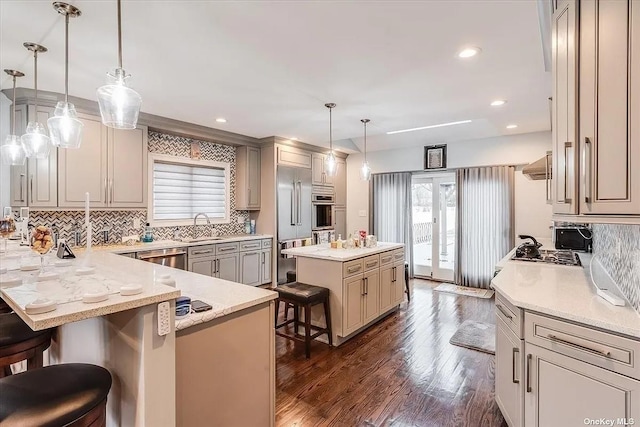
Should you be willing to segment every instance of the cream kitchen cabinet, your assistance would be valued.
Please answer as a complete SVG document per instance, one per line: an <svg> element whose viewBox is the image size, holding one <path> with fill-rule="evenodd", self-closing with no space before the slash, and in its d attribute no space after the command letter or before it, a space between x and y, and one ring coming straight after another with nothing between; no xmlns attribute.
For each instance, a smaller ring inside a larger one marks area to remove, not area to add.
<svg viewBox="0 0 640 427"><path fill-rule="evenodd" d="M328 175L326 171L325 163L326 157L324 154L316 153L312 153L312 185L330 186L334 186L334 177Z"/></svg>
<svg viewBox="0 0 640 427"><path fill-rule="evenodd" d="M262 251L258 250L246 252L241 252L239 256L240 258L240 282L247 285L256 286L261 284L262 258Z"/></svg>
<svg viewBox="0 0 640 427"><path fill-rule="evenodd" d="M260 149L255 147L244 146L236 148L236 209L243 210L260 210L260 195L261 191L260 186L260 168L261 162Z"/></svg>
<svg viewBox="0 0 640 427"><path fill-rule="evenodd" d="M272 252L273 252L271 239L263 239L261 247L261 284L268 284L272 282L272 271L273 267L272 262Z"/></svg>
<svg viewBox="0 0 640 427"><path fill-rule="evenodd" d="M28 206L32 208L46 208L57 207L58 202L57 189L57 148L52 147L48 158L44 159L28 158L24 166L11 166L11 206L17 207L22 206ZM29 120L35 116L35 106L28 106L24 104L16 106L16 133L22 136ZM53 108L38 106L37 120L46 126L47 120L53 112Z"/></svg>
<svg viewBox="0 0 640 427"><path fill-rule="evenodd" d="M524 402L523 375L524 346L523 342L506 324L499 316L496 320L495 387L495 399L507 423L511 427L522 427L524 420Z"/></svg>
<svg viewBox="0 0 640 427"><path fill-rule="evenodd" d="M89 191L91 207L114 208L142 208L147 207L146 199L147 195L147 127L141 126L133 130L114 130L102 125L100 118L79 113L79 118L84 124L82 144L79 149L61 149L58 158L58 186L59 206L70 208L84 206L85 193Z"/></svg>
<svg viewBox="0 0 640 427"><path fill-rule="evenodd" d="M580 208L583 215L601 214L640 215L640 114L640 2L633 0L581 0L580 5L580 82L579 103L582 170Z"/></svg>
<svg viewBox="0 0 640 427"><path fill-rule="evenodd" d="M578 49L577 45L578 29L578 6L575 0L559 0L552 19L552 67L553 71L552 104L552 121L553 173L552 183L553 213L558 214L578 214L577 187L577 155L578 151L577 142L577 117Z"/></svg>
<svg viewBox="0 0 640 427"><path fill-rule="evenodd" d="M342 207L333 207L334 227L336 240L340 234L343 238L347 238L346 219L346 208Z"/></svg>
<svg viewBox="0 0 640 427"><path fill-rule="evenodd" d="M235 282L238 282L239 261L238 246L236 242L234 249L233 244L224 243L219 245L206 245L189 247L188 252L188 271ZM228 254L224 251L228 248Z"/></svg>

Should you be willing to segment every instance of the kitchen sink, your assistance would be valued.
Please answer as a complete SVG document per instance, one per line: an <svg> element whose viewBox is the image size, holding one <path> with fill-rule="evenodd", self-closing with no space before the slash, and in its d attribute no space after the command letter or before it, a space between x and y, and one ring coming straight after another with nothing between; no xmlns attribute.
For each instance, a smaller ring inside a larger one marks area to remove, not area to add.
<svg viewBox="0 0 640 427"><path fill-rule="evenodd" d="M219 236L215 236L217 237L208 237L188 238L184 238L183 237L182 242L191 243L207 241L211 241L220 240L223 238Z"/></svg>

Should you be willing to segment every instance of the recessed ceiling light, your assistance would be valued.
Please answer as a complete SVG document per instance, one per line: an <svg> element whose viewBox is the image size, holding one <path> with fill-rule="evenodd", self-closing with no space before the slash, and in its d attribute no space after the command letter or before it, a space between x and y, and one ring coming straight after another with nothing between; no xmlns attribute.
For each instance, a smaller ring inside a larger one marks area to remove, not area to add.
<svg viewBox="0 0 640 427"><path fill-rule="evenodd" d="M294 141L298 141L298 138L296 137L291 137L293 138L289 138Z"/></svg>
<svg viewBox="0 0 640 427"><path fill-rule="evenodd" d="M458 53L458 57L461 58L470 58L474 56L475 56L481 52L481 49L477 47L466 47Z"/></svg>
<svg viewBox="0 0 640 427"><path fill-rule="evenodd" d="M216 122L221 123L225 123L228 121L224 118L216 118Z"/></svg>
<svg viewBox="0 0 640 427"><path fill-rule="evenodd" d="M514 124L510 124L505 127L508 129L514 129L518 127L518 125Z"/></svg>
<svg viewBox="0 0 640 427"><path fill-rule="evenodd" d="M505 100L496 100L490 103L491 106L500 106L504 105L507 101Z"/></svg>
<svg viewBox="0 0 640 427"><path fill-rule="evenodd" d="M395 131L386 132L388 135L401 133L421 130L434 128L450 126L469 123L472 121L470 120L465 120L461 121L458 121L439 124L432 125L421 127L414 128Z"/></svg>

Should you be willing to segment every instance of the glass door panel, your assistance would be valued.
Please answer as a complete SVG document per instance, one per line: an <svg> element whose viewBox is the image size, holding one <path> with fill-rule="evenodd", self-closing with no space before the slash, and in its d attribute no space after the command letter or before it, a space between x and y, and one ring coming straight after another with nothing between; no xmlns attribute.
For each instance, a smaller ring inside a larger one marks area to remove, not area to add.
<svg viewBox="0 0 640 427"><path fill-rule="evenodd" d="M431 179L414 178L412 184L413 236L414 275L422 277L431 277L433 261L433 252L432 248L433 242L433 183Z"/></svg>

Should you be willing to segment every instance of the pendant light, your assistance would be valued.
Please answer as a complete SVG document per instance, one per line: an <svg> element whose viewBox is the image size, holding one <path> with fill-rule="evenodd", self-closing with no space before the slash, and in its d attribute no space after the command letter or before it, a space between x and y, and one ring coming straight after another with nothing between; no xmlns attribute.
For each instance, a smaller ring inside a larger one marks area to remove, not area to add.
<svg viewBox="0 0 640 427"><path fill-rule="evenodd" d="M0 156L4 165L15 165L20 166L25 164L25 153L19 138L15 133L15 122L16 118L15 107L16 78L24 76L24 73L14 70L4 69L5 73L12 76L13 86L12 115L11 130L11 134L7 136L4 143L0 148Z"/></svg>
<svg viewBox="0 0 640 427"><path fill-rule="evenodd" d="M364 160L360 172L360 176L362 180L368 181L371 176L371 170L367 160L367 124L371 121L368 119L360 119L364 127Z"/></svg>
<svg viewBox="0 0 640 427"><path fill-rule="evenodd" d="M328 176L335 176L337 171L337 166L336 159L335 155L333 151L332 138L332 109L336 107L336 103L328 103L324 105L329 109L330 117L330 152L326 155L325 160L325 171Z"/></svg>
<svg viewBox="0 0 640 427"><path fill-rule="evenodd" d="M52 7L60 14L65 16L65 96L64 101L58 102L54 111L54 116L48 119L47 124L49 128L52 145L62 148L79 148L82 141L82 136L83 124L77 117L77 113L73 103L68 102L68 44L69 18L78 17L82 14L79 9L69 4L61 2L54 2Z"/></svg>
<svg viewBox="0 0 640 427"><path fill-rule="evenodd" d="M142 100L141 96L134 90L126 86L126 79L130 77L122 67L122 46L121 23L121 1L117 0L118 51L118 66L113 73L107 73L107 84L101 87L97 91L98 101L103 124L109 127L119 129L135 129L136 127L141 106Z"/></svg>
<svg viewBox="0 0 640 427"><path fill-rule="evenodd" d="M34 79L35 101L35 116L33 121L29 121L25 134L21 138L21 142L27 158L33 157L39 159L45 159L50 155L51 142L44 125L37 121L38 107L37 65L38 54L47 52L47 48L35 43L25 42L23 46L33 53L34 59Z"/></svg>

